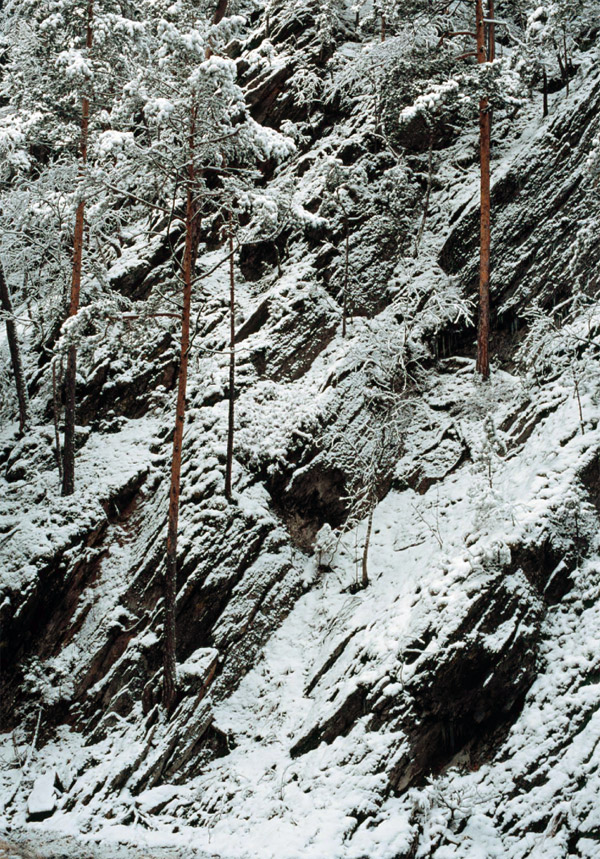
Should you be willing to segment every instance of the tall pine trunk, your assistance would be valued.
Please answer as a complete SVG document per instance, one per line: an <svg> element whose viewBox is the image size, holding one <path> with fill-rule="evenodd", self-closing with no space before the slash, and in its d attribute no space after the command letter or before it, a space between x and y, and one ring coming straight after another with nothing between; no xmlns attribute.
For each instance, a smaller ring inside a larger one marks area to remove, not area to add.
<svg viewBox="0 0 600 859"><path fill-rule="evenodd" d="M75 418L77 355L77 348L74 344L69 347L65 380L65 429L63 455L62 495L66 496L74 493L75 479ZM76 315L79 310L82 269L82 261L84 233L85 199L81 199L76 211L69 317ZM85 174L87 159L87 152L89 121L89 99L83 96L82 103L79 174L81 179ZM86 47L89 57L93 41L93 0L89 0L87 11Z"/></svg>
<svg viewBox="0 0 600 859"><path fill-rule="evenodd" d="M488 0L488 10L487 17L490 22L488 32L488 58L491 63L495 60L496 52L495 24L494 21L494 0Z"/></svg>
<svg viewBox="0 0 600 859"><path fill-rule="evenodd" d="M188 156L185 225L185 244L182 264L183 290L182 324L175 427L173 446L170 487L164 587L163 692L163 707L170 712L175 702L177 690L176 652L177 545L181 474L182 446L186 407L186 398L190 337L191 300L195 262L199 237L196 202L195 143L196 107L191 109L188 143Z"/></svg>
<svg viewBox="0 0 600 859"><path fill-rule="evenodd" d="M227 12L228 4L228 0L219 0L212 19L212 25L218 25L225 16Z"/></svg>
<svg viewBox="0 0 600 859"><path fill-rule="evenodd" d="M220 23L227 13L228 4L228 0L218 0L218 3L213 15L212 21L212 25L215 26ZM208 59L214 54L211 46L209 42L205 50L205 59ZM268 22L268 12L267 15L267 34L269 29Z"/></svg>
<svg viewBox="0 0 600 859"><path fill-rule="evenodd" d="M491 121L488 101L485 97L480 100L479 111L480 139L480 270L479 293L479 310L476 369L485 381L489 377L490 292L489 288L490 272L490 143ZM484 15L482 0L476 0L477 59L480 64L487 61Z"/></svg>
<svg viewBox="0 0 600 859"><path fill-rule="evenodd" d="M59 429L61 405L60 398L60 386L62 378L63 369L62 358L61 359L58 374L57 371L56 358L52 362L52 379L53 401L53 418L55 438L55 455L60 483L62 483L62 458L60 440L60 433Z"/></svg>
<svg viewBox="0 0 600 859"><path fill-rule="evenodd" d="M234 249L233 220L230 212L229 219L229 269L230 291L230 332L229 355L229 389L228 412L228 428L225 485L225 495L229 501L232 497L232 481L235 415L235 367L236 363L235 344L235 282Z"/></svg>
<svg viewBox="0 0 600 859"><path fill-rule="evenodd" d="M0 305L5 315L5 323L17 395L19 416L19 433L22 434L27 427L29 422L28 395L23 371L20 348L9 289L4 274L3 268L0 261Z"/></svg>

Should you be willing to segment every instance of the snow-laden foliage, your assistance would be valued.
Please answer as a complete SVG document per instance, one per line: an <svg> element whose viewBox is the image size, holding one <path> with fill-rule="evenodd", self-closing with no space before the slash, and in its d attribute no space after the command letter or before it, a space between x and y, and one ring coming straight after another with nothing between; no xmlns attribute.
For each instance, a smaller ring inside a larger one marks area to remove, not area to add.
<svg viewBox="0 0 600 859"><path fill-rule="evenodd" d="M14 304L0 316L0 599L1 647L0 828L12 839L37 835L60 854L215 856L225 859L451 859L596 856L598 844L598 538L600 422L597 278L599 259L597 2L496 2L496 61L478 66L473 55L474 4L415 0L243 0L221 3L9 0L0 11L0 261ZM191 196L195 204L188 384L181 470L177 578L177 700L168 714L160 704L165 536L182 307L182 262ZM484 384L474 374L479 228L478 112L482 98L492 110L492 375ZM75 494L61 497L58 467L63 428L61 373L71 347L78 349ZM21 435L5 319L16 326L31 403L31 426ZM86 203L80 311L67 318L76 209ZM234 415L232 493L224 495L231 409ZM89 102L86 161L81 154L83 104Z"/></svg>

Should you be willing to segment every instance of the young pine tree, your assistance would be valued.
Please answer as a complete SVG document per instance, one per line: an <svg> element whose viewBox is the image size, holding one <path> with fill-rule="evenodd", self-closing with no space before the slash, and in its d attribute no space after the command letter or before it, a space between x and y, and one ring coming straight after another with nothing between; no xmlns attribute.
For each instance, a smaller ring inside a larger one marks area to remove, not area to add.
<svg viewBox="0 0 600 859"><path fill-rule="evenodd" d="M62 495L69 495L74 492L75 484L75 422L77 355L77 345L71 344L68 353L65 380L65 428L62 471ZM73 258L69 310L69 317L75 316L79 310L81 283L84 234L85 196L82 195L76 210L73 243ZM79 151L79 177L84 180L87 166L90 104L89 94L85 91L81 98L81 117ZM94 11L93 0L88 0L86 13L85 32L85 59L90 60L93 43L94 23Z"/></svg>
<svg viewBox="0 0 600 859"><path fill-rule="evenodd" d="M142 113L145 126L131 146L140 188L147 182L147 171L159 178L160 196L151 203L171 211L175 244L174 260L179 292L176 298L181 312L179 367L170 481L163 604L163 705L168 712L172 709L177 695L176 643L177 550L180 504L182 459L190 346L190 322L203 217L213 214L219 207L223 193L221 178L244 164L252 164L261 159L285 157L291 150L291 142L275 132L260 126L248 115L243 92L236 82L236 65L219 54L223 44L240 24L239 19L201 17L193 3L183 0L179 4L159 3L147 8L151 35L149 63L129 84L119 113L120 119ZM130 174L120 178L131 189Z"/></svg>
<svg viewBox="0 0 600 859"><path fill-rule="evenodd" d="M125 0L48 0L25 0L19 3L11 0L4 10L5 21L12 34L4 78L4 92L10 101L15 124L19 122L24 148L42 153L42 170L47 169L47 162L63 165L65 169L75 161L78 165L78 175L73 200L75 205L70 290L67 314L70 319L76 317L80 307L86 222L86 205L90 190L88 159L90 136L97 132L97 117L114 99L130 57L137 49L144 27L137 19L137 10ZM69 345L65 383L65 433L63 453L62 495L72 494L75 487L75 444L77 345L74 339Z"/></svg>
<svg viewBox="0 0 600 859"><path fill-rule="evenodd" d="M407 121L416 114L424 115L430 128L435 128L436 122L448 112L477 104L479 123L480 185L479 263L479 307L476 370L483 380L489 379L490 299L491 220L490 170L491 166L491 109L516 108L523 103L521 78L509 61L495 60L495 34L492 27L493 2L488 1L486 11L483 0L474 0L475 31L445 32L439 46L447 50L453 37L476 38L475 49L461 55L460 60L475 56L478 70L468 69L435 86L417 98L413 105L403 110L399 119Z"/></svg>

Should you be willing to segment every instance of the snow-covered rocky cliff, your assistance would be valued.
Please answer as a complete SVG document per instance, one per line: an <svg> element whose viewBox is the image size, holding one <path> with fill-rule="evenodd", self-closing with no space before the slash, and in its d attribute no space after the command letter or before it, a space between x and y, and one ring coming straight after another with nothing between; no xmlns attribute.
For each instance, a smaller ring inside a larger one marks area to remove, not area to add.
<svg viewBox="0 0 600 859"><path fill-rule="evenodd" d="M233 859L505 859L600 857L600 555L600 405L597 292L599 198L587 164L599 128L600 74L594 40L582 50L569 93L557 86L544 119L538 91L514 114L498 113L493 124L493 372L488 384L475 379L472 310L477 284L479 190L476 123L462 117L430 147L414 129L381 125L367 81L381 73L394 38L372 48L373 61L358 64L365 40L348 6L323 37L322 3L272 3L268 20L257 10L230 49L255 118L294 136L297 153L256 180L278 208L273 235L246 239L236 260L238 389L233 502L223 492L227 421L227 274L221 266L199 282L183 458L177 609L179 700L169 720L160 707L161 597L177 355L175 322L153 319L111 330L80 365L76 493L62 499L53 451L51 379L42 353L26 357L34 424L21 440L8 420L0 432L0 596L3 735L0 753L0 826L7 831L66 834L93 841ZM131 224L125 247L109 271L110 287L136 307L164 288L172 263L159 238L134 238L141 225ZM223 258L224 247L206 234L197 269L208 273ZM342 337L340 301L347 234L350 274L348 332ZM360 586L368 520L364 499L373 497L366 589ZM336 202L342 185L349 187L350 229ZM546 311L578 294L564 321Z"/></svg>

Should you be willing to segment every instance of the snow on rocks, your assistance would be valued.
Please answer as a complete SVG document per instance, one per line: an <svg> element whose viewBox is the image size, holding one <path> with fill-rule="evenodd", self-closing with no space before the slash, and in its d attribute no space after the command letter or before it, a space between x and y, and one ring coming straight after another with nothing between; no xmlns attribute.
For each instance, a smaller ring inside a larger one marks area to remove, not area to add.
<svg viewBox="0 0 600 859"><path fill-rule="evenodd" d="M3 737L2 751L30 745L31 702L42 701L56 719L73 702L74 729L61 729L33 755L36 766L57 768L68 752L74 777L61 798L37 791L54 810L47 823L61 831L85 831L108 844L142 845L147 856L161 844L190 857L198 849L226 859L391 859L410 855L424 859L518 859L537 854L593 856L597 847L598 737L598 453L600 446L597 362L575 393L566 356L556 355L556 378L529 381L496 369L487 388L473 383L473 361L460 355L434 364L435 338L453 323L462 337L468 310L457 280L468 280L476 203L474 170L446 191L436 186L419 256L396 265L391 307L377 275L376 235L359 259L364 302L341 338L337 287L328 281L332 242L321 259L305 238L291 237L279 268L236 283L240 318L234 504L222 497L227 401L227 298L221 270L203 280L206 330L200 330L190 371L189 410L184 449L178 596L181 695L169 722L160 711L160 582L171 415L164 408L171 395L162 388L152 418L110 421L110 441L95 428L83 437L78 462L85 487L71 502L57 499L48 428L10 454L6 497L24 504L22 521L3 509L6 574L13 590L0 605L7 614L36 581L38 558L65 553L74 575L65 613L53 618L61 652L54 654L52 635L25 667L25 722ZM397 392L398 375L404 379L402 438L390 456L393 466L375 487L367 589L358 588L368 521L357 512L348 528L348 487L366 471L359 449L379 408ZM304 181L291 208L297 214L318 212L324 166L349 140L350 123L322 133L305 161ZM150 288L165 248L161 236L144 249L142 240L125 251L108 275L116 289ZM31 783L18 777L18 761L6 757L10 779L0 773L5 819L25 824ZM523 149L540 123L532 120L496 172L498 194L510 192L510 162L532 156ZM453 282L438 265L439 233L449 228L455 223L443 264L462 268ZM21 467L26 462L40 471L30 488ZM221 253L215 250L198 260L208 272ZM449 156L440 169L440 185L454 168ZM303 230L326 229L320 213ZM280 191L297 164L279 173ZM514 270L514 258L507 251L503 265Z"/></svg>
<svg viewBox="0 0 600 859"><path fill-rule="evenodd" d="M192 688L200 693L209 686L215 671L219 654L217 648L200 648L192 653L184 663L178 664L177 669L177 674L179 681L183 684L185 688Z"/></svg>
<svg viewBox="0 0 600 859"><path fill-rule="evenodd" d="M33 788L27 800L27 807L28 819L32 821L38 821L43 820L53 814L57 805L56 789L57 779L57 775L55 769L50 769L45 773L37 777L34 782Z"/></svg>

